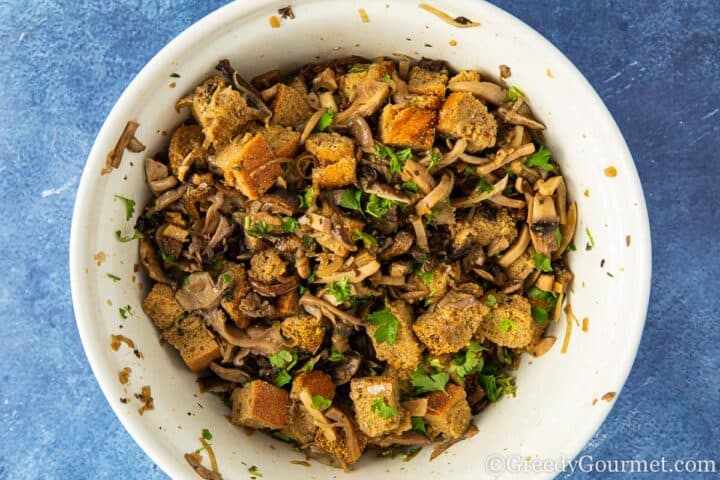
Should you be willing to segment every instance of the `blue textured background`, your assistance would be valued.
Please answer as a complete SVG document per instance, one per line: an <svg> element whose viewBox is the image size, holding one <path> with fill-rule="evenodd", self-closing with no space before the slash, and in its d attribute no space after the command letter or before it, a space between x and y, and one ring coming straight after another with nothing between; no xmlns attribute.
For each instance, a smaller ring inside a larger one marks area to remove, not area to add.
<svg viewBox="0 0 720 480"><path fill-rule="evenodd" d="M81 2L0 0L0 303L0 479L165 478L162 472L147 458L124 431L99 390L85 358L74 323L68 283L67 250L74 193L86 158L101 123L127 84L154 53L185 28L224 2L169 1ZM598 458L720 458L720 398L719 269L720 195L720 1L704 0L692 2L660 1L502 1L496 2L541 32L569 56L596 88L619 123L633 153L645 190L651 219L654 250L652 295L646 328L636 362L626 386L610 416L583 452Z"/></svg>

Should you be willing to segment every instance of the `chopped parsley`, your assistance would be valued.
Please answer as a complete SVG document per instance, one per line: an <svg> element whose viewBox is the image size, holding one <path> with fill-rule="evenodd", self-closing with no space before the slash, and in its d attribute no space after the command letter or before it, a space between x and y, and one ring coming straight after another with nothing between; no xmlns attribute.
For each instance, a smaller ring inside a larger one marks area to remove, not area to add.
<svg viewBox="0 0 720 480"><path fill-rule="evenodd" d="M557 229L554 234L554 238L558 247L561 244L563 240L562 232L561 234L560 229Z"/></svg>
<svg viewBox="0 0 720 480"><path fill-rule="evenodd" d="M487 397L490 402L496 402L505 394L515 396L515 389L514 378L500 372L499 374L482 374L478 376L479 381L482 387L485 391Z"/></svg>
<svg viewBox="0 0 720 480"><path fill-rule="evenodd" d="M136 231L135 230L132 236L123 236L121 230L117 230L116 229L115 234L117 240L123 243L126 243L136 239L141 239L145 236L140 232Z"/></svg>
<svg viewBox="0 0 720 480"><path fill-rule="evenodd" d="M373 217L378 218L382 218L386 216L391 206L397 203L397 202L379 197L375 194L371 194L369 198L365 207L366 212Z"/></svg>
<svg viewBox="0 0 720 480"><path fill-rule="evenodd" d="M160 249L159 252L161 258L164 263L172 264L175 263L176 259L175 255L171 254L167 254ZM216 261L212 263L214 266L217 262L217 268L213 271L216 271L220 269L221 263L220 261ZM214 267L211 264L210 268Z"/></svg>
<svg viewBox="0 0 720 480"><path fill-rule="evenodd" d="M244 223L245 232L249 235L256 238L262 238L266 234L272 232L272 226L268 225L264 220L259 220L253 224L249 216L246 216Z"/></svg>
<svg viewBox="0 0 720 480"><path fill-rule="evenodd" d="M345 358L343 353L340 352L336 350L334 346L331 347L331 352L328 358L328 361L333 362L337 362L341 361Z"/></svg>
<svg viewBox="0 0 720 480"><path fill-rule="evenodd" d="M419 189L419 188L416 182L412 181L407 181L402 183L401 188L412 193L417 193Z"/></svg>
<svg viewBox="0 0 720 480"><path fill-rule="evenodd" d="M511 86L508 90L507 100L512 101L516 101L521 98L525 97L525 95L520 89L515 86Z"/></svg>
<svg viewBox="0 0 720 480"><path fill-rule="evenodd" d="M355 230L352 235L352 240L355 241L361 240L366 248L370 248L374 247L378 245L377 239L372 235L368 233L359 231L360 230Z"/></svg>
<svg viewBox="0 0 720 480"><path fill-rule="evenodd" d="M538 252L537 252L532 255L533 259L537 268L544 272L552 272L553 270L551 263L550 258Z"/></svg>
<svg viewBox="0 0 720 480"><path fill-rule="evenodd" d="M329 106L321 116L314 130L316 132L322 132L328 128L333 122L334 118L334 111Z"/></svg>
<svg viewBox="0 0 720 480"><path fill-rule="evenodd" d="M180 74L176 73L171 73L170 76L172 78L179 78L181 77Z"/></svg>
<svg viewBox="0 0 720 480"><path fill-rule="evenodd" d="M405 162L412 157L412 152L410 148L407 148L402 150L394 151L388 147L380 145L376 145L376 149L377 155L381 158L388 159L390 163L390 171L397 174L401 173Z"/></svg>
<svg viewBox="0 0 720 480"><path fill-rule="evenodd" d="M411 375L411 384L414 388L416 394L421 394L434 391L444 391L446 385L449 380L449 374L445 372L440 372L429 375L425 375L422 363Z"/></svg>
<svg viewBox="0 0 720 480"><path fill-rule="evenodd" d="M329 294L334 296L337 302L341 303L347 300L351 297L351 293L350 286L348 282L348 277L344 276L341 280L328 284L327 289Z"/></svg>
<svg viewBox="0 0 720 480"><path fill-rule="evenodd" d="M315 243L315 241L311 236L307 235L303 235L302 239L301 240L303 247L307 250L314 249Z"/></svg>
<svg viewBox="0 0 720 480"><path fill-rule="evenodd" d="M501 331L506 332L515 327L514 323L513 322L510 318L504 318L498 325Z"/></svg>
<svg viewBox="0 0 720 480"><path fill-rule="evenodd" d="M290 437L284 434L279 431L274 431L273 433L272 431L272 436L282 441L290 443L292 441Z"/></svg>
<svg viewBox="0 0 720 480"><path fill-rule="evenodd" d="M213 436L211 432L208 429L204 428L206 429L202 429L201 436L202 434L202 438L208 441L212 440Z"/></svg>
<svg viewBox="0 0 720 480"><path fill-rule="evenodd" d="M544 147L546 146L541 146L538 151L532 154L527 160L525 164L528 168L538 167L548 172L554 171L554 166L549 162L552 156L551 151Z"/></svg>
<svg viewBox="0 0 720 480"><path fill-rule="evenodd" d="M122 201L124 204L126 212L126 220L130 220L134 214L136 202L134 200L124 197L120 195L115 195L114 197Z"/></svg>
<svg viewBox="0 0 720 480"><path fill-rule="evenodd" d="M261 478L263 477L263 474L258 470L256 466L251 466L248 470L248 472L252 475L256 477Z"/></svg>
<svg viewBox="0 0 720 480"><path fill-rule="evenodd" d="M424 263L416 263L412 273L420 277L425 285L428 286L433 282L434 278L434 271L428 271L430 272L424 270Z"/></svg>
<svg viewBox="0 0 720 480"><path fill-rule="evenodd" d="M275 385L279 387L285 386L285 385L289 384L292 380L292 378L289 373L285 370L280 370L276 376L274 380Z"/></svg>
<svg viewBox="0 0 720 480"><path fill-rule="evenodd" d="M312 407L313 409L322 411L328 409L332 404L332 400L325 397L321 395L312 395Z"/></svg>
<svg viewBox="0 0 720 480"><path fill-rule="evenodd" d="M111 273L107 273L106 276L115 282L117 282L121 280L121 277L115 275Z"/></svg>
<svg viewBox="0 0 720 480"><path fill-rule="evenodd" d="M310 187L304 191L302 195L298 195L299 203L299 208L303 208L306 209L310 207L313 201L315 194L314 187Z"/></svg>
<svg viewBox="0 0 720 480"><path fill-rule="evenodd" d="M411 419L412 430L422 433L428 437L428 433L426 429L426 425L423 417L418 417L413 416Z"/></svg>
<svg viewBox="0 0 720 480"><path fill-rule="evenodd" d="M477 189L486 193L492 192L494 187L490 184L486 182L483 178L480 178L478 184Z"/></svg>
<svg viewBox="0 0 720 480"><path fill-rule="evenodd" d="M231 282L233 278L231 274L229 273L223 273L220 278L223 283L227 284Z"/></svg>
<svg viewBox="0 0 720 480"><path fill-rule="evenodd" d="M292 233L296 231L300 226L300 224L298 220L292 217L286 217L281 224L281 228L284 232L288 233Z"/></svg>
<svg viewBox="0 0 720 480"><path fill-rule="evenodd" d="M368 71L369 66L364 64L356 64L347 71L350 73L357 73L364 72Z"/></svg>
<svg viewBox="0 0 720 480"><path fill-rule="evenodd" d="M386 73L382 76L381 80L389 85L393 84L392 83L392 79L390 75Z"/></svg>
<svg viewBox="0 0 720 480"><path fill-rule="evenodd" d="M308 279L309 282L314 282L317 278L317 271L315 270L313 270L309 276Z"/></svg>
<svg viewBox="0 0 720 480"><path fill-rule="evenodd" d="M428 165L428 169L432 169L434 167L439 164L442 159L442 155L438 152L434 150L430 150L428 153L429 158L430 156L430 161Z"/></svg>
<svg viewBox="0 0 720 480"><path fill-rule="evenodd" d="M397 408L388 406L383 399L377 396L371 405L371 411L382 419L387 420L395 417L399 414Z"/></svg>
<svg viewBox="0 0 720 480"><path fill-rule="evenodd" d="M541 325L545 324L548 316L548 313L546 309L540 307L532 306L531 309L532 316L535 322Z"/></svg>
<svg viewBox="0 0 720 480"><path fill-rule="evenodd" d="M473 342L466 348L465 353L457 356L453 359L453 363L449 367L450 372L454 372L461 379L472 373L481 371L483 369L484 363L481 353L486 348L477 343Z"/></svg>
<svg viewBox="0 0 720 480"><path fill-rule="evenodd" d="M289 370L297 363L297 354L286 350L281 350L275 354L268 357L272 367L277 368Z"/></svg>
<svg viewBox="0 0 720 480"><path fill-rule="evenodd" d="M571 241L568 245L568 247L567 247L569 251L573 251L573 253L577 249L574 243L574 242Z"/></svg>
<svg viewBox="0 0 720 480"><path fill-rule="evenodd" d="M130 305L126 305L125 307L120 307L119 310L119 314L122 319L127 319L128 317L133 315L133 313Z"/></svg>
<svg viewBox="0 0 720 480"><path fill-rule="evenodd" d="M586 244L586 250L588 251L593 249L595 245L594 239L588 227L587 226L585 230L588 238L588 242Z"/></svg>
<svg viewBox="0 0 720 480"><path fill-rule="evenodd" d="M540 289L534 286L531 286L526 293L529 298L535 298L539 299L548 304L549 308L553 309L557 301L557 295L551 292L547 292Z"/></svg>
<svg viewBox="0 0 720 480"><path fill-rule="evenodd" d="M363 213L361 205L362 192L351 188L349 188L343 192L339 202L339 206L348 209L357 211Z"/></svg>
<svg viewBox="0 0 720 480"><path fill-rule="evenodd" d="M399 325L397 318L386 308L382 310L368 314L367 319L370 323L378 327L374 334L375 340L379 343L386 343L389 345L393 345L396 341Z"/></svg>
<svg viewBox="0 0 720 480"><path fill-rule="evenodd" d="M497 301L496 297L492 294L488 294L484 302L487 307L493 307L497 302Z"/></svg>

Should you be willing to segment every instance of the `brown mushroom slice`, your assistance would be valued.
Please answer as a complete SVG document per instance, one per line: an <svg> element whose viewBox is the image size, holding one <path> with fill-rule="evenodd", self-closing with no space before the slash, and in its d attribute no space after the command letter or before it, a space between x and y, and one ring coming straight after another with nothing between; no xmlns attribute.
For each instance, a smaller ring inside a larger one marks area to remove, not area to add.
<svg viewBox="0 0 720 480"><path fill-rule="evenodd" d="M359 326L363 326L366 324L362 320L341 310L328 302L307 292L300 298L299 303L305 307L314 307L320 311L324 315L334 321L337 318L350 325Z"/></svg>
<svg viewBox="0 0 720 480"><path fill-rule="evenodd" d="M372 131L367 122L363 117L357 116L350 121L350 128L358 143L358 144L362 150L367 153L375 153L375 144Z"/></svg>
<svg viewBox="0 0 720 480"><path fill-rule="evenodd" d="M461 156L464 152L467 146L467 140L460 138L455 143L450 150L450 151L445 154L442 159L438 164L433 167L433 170L438 171L455 163Z"/></svg>
<svg viewBox="0 0 720 480"><path fill-rule="evenodd" d="M518 199L513 199L500 194L489 198L488 200L492 203L501 206L514 209L522 209L527 205L526 201Z"/></svg>
<svg viewBox="0 0 720 480"><path fill-rule="evenodd" d="M223 312L217 309L206 315L205 319L209 326L221 336L226 341L232 345L239 347L267 356L275 354L280 350L289 346L282 336L277 323L275 323L267 327L253 327L249 328L244 331L228 323Z"/></svg>
<svg viewBox="0 0 720 480"><path fill-rule="evenodd" d="M352 284L361 282L362 281L379 271L381 267L380 263L374 259L366 263L356 267L349 271L344 271L336 272L330 275L324 276L320 276L318 273L318 277L314 283L330 283L342 280L346 277L348 282Z"/></svg>
<svg viewBox="0 0 720 480"><path fill-rule="evenodd" d="M320 119L325 112L324 110L318 110L310 116L306 123L304 127L299 141L299 145L304 145L308 137L312 134Z"/></svg>
<svg viewBox="0 0 720 480"><path fill-rule="evenodd" d="M379 109L388 97L390 90L389 86L384 82L373 80L361 82L357 87L357 94L352 104L346 109L336 114L335 119L335 123L342 125L347 124L356 116L366 117L371 115Z"/></svg>
<svg viewBox="0 0 720 480"><path fill-rule="evenodd" d="M406 205L411 203L410 198L404 193L384 183L376 181L370 182L365 179L361 178L360 182L362 187L363 191L369 194L374 194L381 198L405 204Z"/></svg>
<svg viewBox="0 0 720 480"><path fill-rule="evenodd" d="M133 121L128 121L112 151L108 153L105 167L102 169L101 174L105 174L119 167L122 160L125 149L127 149L140 123ZM143 147L139 151L144 150L144 146L138 141L137 144Z"/></svg>
<svg viewBox="0 0 720 480"><path fill-rule="evenodd" d="M319 96L320 107L323 112L330 110L333 112L339 111L333 95L331 92L321 92Z"/></svg>
<svg viewBox="0 0 720 480"><path fill-rule="evenodd" d="M509 247L509 242L507 238L503 237L495 237L492 241L487 247L487 254L489 257L493 257Z"/></svg>
<svg viewBox="0 0 720 480"><path fill-rule="evenodd" d="M148 157L145 162L145 171L148 184L152 192L157 195L173 187L177 184L177 179L173 176L169 176L169 170L167 166L162 163Z"/></svg>
<svg viewBox="0 0 720 480"><path fill-rule="evenodd" d="M332 223L330 218L324 216L319 214L313 213L308 213L305 215L300 217L298 220L301 225L305 225L309 227L314 230L325 233L331 233Z"/></svg>
<svg viewBox="0 0 720 480"><path fill-rule="evenodd" d="M262 99L266 102L268 102L274 98L277 94L278 87L277 84L265 89L260 92L261 94Z"/></svg>
<svg viewBox="0 0 720 480"><path fill-rule="evenodd" d="M250 279L250 283L258 294L268 297L275 297L283 295L297 288L300 282L299 278L295 276L284 280L276 284L270 285Z"/></svg>
<svg viewBox="0 0 720 480"><path fill-rule="evenodd" d="M543 179L538 180L535 185L535 190L542 195L546 196L550 196L554 194L557 189L564 183L563 177L558 175L543 180Z"/></svg>
<svg viewBox="0 0 720 480"><path fill-rule="evenodd" d="M352 351L344 352L343 358L338 362L333 362L332 366L331 375L336 386L347 384L357 373L362 363L362 357L358 352Z"/></svg>
<svg viewBox="0 0 720 480"><path fill-rule="evenodd" d="M496 170L513 161L531 154L535 152L535 147L533 143L527 143L515 149L511 148L507 150L501 149L497 152L493 162L479 166L475 169L475 173L480 176L486 175Z"/></svg>
<svg viewBox="0 0 720 480"><path fill-rule="evenodd" d="M501 267L506 268L510 266L527 248L530 242L530 233L527 224L524 224L520 233L514 244L499 258L497 262Z"/></svg>
<svg viewBox="0 0 720 480"><path fill-rule="evenodd" d="M504 103L507 97L507 90L502 87L501 86L491 82L469 81L458 81L450 83L448 89L453 92L468 92L493 105L498 106Z"/></svg>
<svg viewBox="0 0 720 480"><path fill-rule="evenodd" d="M567 213L567 220L565 224L561 224L560 229L562 236L562 241L557 251L553 253L553 258L560 258L565 252L568 246L571 242L575 233L577 221L577 204L573 201L569 207Z"/></svg>
<svg viewBox="0 0 720 480"><path fill-rule="evenodd" d="M225 291L230 288L230 282L226 282L223 278L220 278L217 284L213 283L212 278L208 272L197 272L189 275L183 283L183 285L175 294L175 299L185 311L192 311L213 308L218 305Z"/></svg>
<svg viewBox="0 0 720 480"><path fill-rule="evenodd" d="M300 248L295 251L295 267L300 278L305 279L309 278L311 273L310 264L309 258L305 255L305 251L301 248Z"/></svg>
<svg viewBox="0 0 720 480"><path fill-rule="evenodd" d="M537 357L541 356L548 352L554 345L557 337L552 336L548 336L542 338L531 346L527 348L528 352Z"/></svg>
<svg viewBox="0 0 720 480"><path fill-rule="evenodd" d="M423 446L431 444L432 440L422 433L415 431L408 431L398 435L390 435L372 439L371 443L382 448L386 448L396 446Z"/></svg>
<svg viewBox="0 0 720 480"><path fill-rule="evenodd" d="M255 110L256 117L263 122L267 122L272 115L272 112L263 101L260 93L254 87L238 74L227 59L222 59L215 68L223 75L228 83L232 84L234 88L242 94L246 101L249 107Z"/></svg>
<svg viewBox="0 0 720 480"><path fill-rule="evenodd" d="M231 382L240 384L245 383L250 380L250 375L244 371L238 368L232 368L224 367L219 364L213 361L210 365L210 370L214 373L220 378Z"/></svg>
<svg viewBox="0 0 720 480"><path fill-rule="evenodd" d="M424 252L429 252L429 247L427 233L421 217L416 217L411 219L411 224L413 227L415 234L415 241L418 247Z"/></svg>
<svg viewBox="0 0 720 480"><path fill-rule="evenodd" d="M549 292L553 291L554 279L554 275L550 274L540 274L534 283L535 286L541 290Z"/></svg>
<svg viewBox="0 0 720 480"><path fill-rule="evenodd" d="M433 207L439 203L448 199L453 188L454 182L454 176L450 173L444 173L438 185L416 204L416 213L420 216L431 213Z"/></svg>
<svg viewBox="0 0 720 480"><path fill-rule="evenodd" d="M428 406L428 398L418 398L416 399L407 400L401 403L401 405L406 412L411 416L420 417L425 416Z"/></svg>
<svg viewBox="0 0 720 480"><path fill-rule="evenodd" d="M514 148L521 146L523 140L525 135L525 128L521 125L516 125L513 129L513 137L510 146Z"/></svg>
<svg viewBox="0 0 720 480"><path fill-rule="evenodd" d="M312 419L314 424L319 428L327 440L331 442L336 442L337 437L333 428L333 425L328 419L323 412L313 407L313 399L308 389L306 387L300 391L298 398Z"/></svg>
<svg viewBox="0 0 720 480"><path fill-rule="evenodd" d="M498 114L503 121L515 125L521 125L533 130L545 130L545 125L537 121L522 115L514 110L501 107L498 110Z"/></svg>
<svg viewBox="0 0 720 480"><path fill-rule="evenodd" d="M466 153L460 153L460 159L465 163L472 165L484 165L492 162L494 160L487 157L480 157L476 156Z"/></svg>
<svg viewBox="0 0 720 480"><path fill-rule="evenodd" d="M425 166L413 160L406 160L401 176L404 181L413 181L423 193L429 193L436 185L435 180L430 174Z"/></svg>
<svg viewBox="0 0 720 480"><path fill-rule="evenodd" d="M321 72L314 78L312 82L314 90L326 90L331 92L336 91L338 87L336 79L334 70L330 68L326 68Z"/></svg>
<svg viewBox="0 0 720 480"><path fill-rule="evenodd" d="M413 235L406 231L400 231L392 238L392 242L381 251L378 255L379 261L386 261L409 252L413 244Z"/></svg>
<svg viewBox="0 0 720 480"><path fill-rule="evenodd" d="M187 188L187 184L181 184L180 186L172 190L169 190L157 197L152 208L151 209L153 213L163 210L174 203L182 198Z"/></svg>
<svg viewBox="0 0 720 480"><path fill-rule="evenodd" d="M507 175L501 179L501 180L494 184L492 190L488 192L478 192L474 193L469 196L452 201L452 206L456 208L461 208L475 205L490 198L500 194L507 186L509 176Z"/></svg>
<svg viewBox="0 0 720 480"><path fill-rule="evenodd" d="M377 285L390 286L402 286L406 284L405 276L395 276L381 275L380 279L376 283Z"/></svg>
<svg viewBox="0 0 720 480"><path fill-rule="evenodd" d="M533 198L530 222L530 235L533 246L537 252L547 256L558 249L555 233L560 226L553 197L548 196L544 196L538 193Z"/></svg>
<svg viewBox="0 0 720 480"><path fill-rule="evenodd" d="M567 222L568 211L567 200L567 190L566 185L564 179L563 179L558 186L555 192L555 198L556 206L558 213L560 224L563 225Z"/></svg>
<svg viewBox="0 0 720 480"><path fill-rule="evenodd" d="M152 280L163 283L171 283L169 279L166 276L161 266L159 256L152 242L147 238L141 238L139 241L139 254L141 263Z"/></svg>
<svg viewBox="0 0 720 480"><path fill-rule="evenodd" d="M336 426L340 427L344 432L345 447L348 451L348 456L351 458L359 458L362 454L362 450L359 443L357 433L353 424L349 417L336 407L332 407L325 411L325 414L329 419L334 421Z"/></svg>

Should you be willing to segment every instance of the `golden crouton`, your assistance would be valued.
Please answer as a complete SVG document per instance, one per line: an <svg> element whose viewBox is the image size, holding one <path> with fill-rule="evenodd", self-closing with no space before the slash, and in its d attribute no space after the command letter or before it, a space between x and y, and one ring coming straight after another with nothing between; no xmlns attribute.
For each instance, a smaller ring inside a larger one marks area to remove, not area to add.
<svg viewBox="0 0 720 480"><path fill-rule="evenodd" d="M424 417L428 427L428 432L432 438L441 434L446 438L451 439L460 438L465 432L470 424L472 417L470 408L466 400L466 391L461 387L450 382L446 387L446 392L439 391L430 393L427 397L428 403L427 411Z"/></svg>
<svg viewBox="0 0 720 480"><path fill-rule="evenodd" d="M523 281L535 270L536 266L531 254L531 249L526 249L518 258L505 269L506 274L510 280Z"/></svg>
<svg viewBox="0 0 720 480"><path fill-rule="evenodd" d="M276 157L280 157L291 158L296 156L298 149L301 133L293 130L287 127L283 127L279 125L270 125L262 131L266 141Z"/></svg>
<svg viewBox="0 0 720 480"><path fill-rule="evenodd" d="M378 63L373 63L368 66L367 70L354 72L349 72L338 79L339 90L346 104L352 103L355 99L357 95L359 85L365 81L377 81L386 78L385 75L391 76L395 69L395 63L391 61L386 60Z"/></svg>
<svg viewBox="0 0 720 480"><path fill-rule="evenodd" d="M447 98L440 111L437 127L439 133L445 136L465 139L467 143L466 150L470 152L478 152L495 145L497 133L497 123L495 117L489 112L484 104L470 93L464 92L453 92Z"/></svg>
<svg viewBox="0 0 720 480"><path fill-rule="evenodd" d="M341 187L353 184L356 180L356 161L354 157L348 157L337 161L336 163L321 167L314 167L312 173L312 180L314 188L319 189L327 189Z"/></svg>
<svg viewBox="0 0 720 480"><path fill-rule="evenodd" d="M408 91L413 94L434 95L444 99L446 86L448 82L448 73L447 69L443 68L437 71L433 71L417 66L415 66L410 69L408 81Z"/></svg>
<svg viewBox="0 0 720 480"><path fill-rule="evenodd" d="M192 166L197 163L201 164L205 164L205 152L202 147L203 139L202 128L198 125L182 125L176 129L171 138L168 150L168 156L171 170L173 175L183 182L187 174Z"/></svg>
<svg viewBox="0 0 720 480"><path fill-rule="evenodd" d="M440 300L436 307L420 316L413 325L413 330L421 342L425 344L433 355L456 352L467 346L483 318L488 311L488 307L472 295L456 291L452 291Z"/></svg>
<svg viewBox="0 0 720 480"><path fill-rule="evenodd" d="M220 348L213 335L205 325L202 319L198 316L192 316L182 319L172 326L163 331L163 338L170 344L178 350L182 358L190 369L194 372L200 371L208 367L211 362L217 359L221 356Z"/></svg>
<svg viewBox="0 0 720 480"><path fill-rule="evenodd" d="M434 301L444 297L447 292L449 287L451 267L445 264L438 264L432 271L432 276L423 276L414 274L409 276L407 280L408 289L411 291L426 291L426 300Z"/></svg>
<svg viewBox="0 0 720 480"><path fill-rule="evenodd" d="M238 189L246 196L251 199L256 199L270 188L281 174L282 170L280 164L272 162L275 158L273 153L262 134L247 134L241 138L236 138L216 154L215 164L223 173L225 183Z"/></svg>
<svg viewBox="0 0 720 480"><path fill-rule="evenodd" d="M289 411L289 418L288 423L279 431L302 446L313 441L317 428L311 416L303 405L299 402L292 402Z"/></svg>
<svg viewBox="0 0 720 480"><path fill-rule="evenodd" d="M321 165L325 165L335 163L343 159L355 157L355 143L353 139L336 133L323 133L311 134L306 141L305 146L306 150L311 153L317 158Z"/></svg>
<svg viewBox="0 0 720 480"><path fill-rule="evenodd" d="M457 74L449 79L449 83L448 81L448 86L452 85L457 82L476 81L480 82L480 76L479 72L470 70L462 70Z"/></svg>
<svg viewBox="0 0 720 480"><path fill-rule="evenodd" d="M331 377L326 373L319 371L302 372L293 379L290 397L294 400L299 400L302 391L307 390L311 397L318 395L332 401L335 395L335 386Z"/></svg>
<svg viewBox="0 0 720 480"><path fill-rule="evenodd" d="M389 309L392 314L398 321L398 329L395 341L392 345L385 342L378 342L375 338L375 334L379 326L368 324L366 329L375 349L376 353L378 359L386 361L390 365L401 370L414 370L421 361L422 349L411 328L412 318L412 311L405 301L398 300L389 304Z"/></svg>
<svg viewBox="0 0 720 480"><path fill-rule="evenodd" d="M284 276L287 270L288 263L272 248L268 248L253 255L250 260L250 267L249 276L251 279L264 284L271 284L275 283Z"/></svg>
<svg viewBox="0 0 720 480"><path fill-rule="evenodd" d="M177 106L181 107L191 102L191 109L193 115L202 128L205 136L203 148L207 149L213 146L217 150L239 132L254 116L253 110L249 108L244 97L220 76L213 76L195 88L193 94L189 97L180 101Z"/></svg>
<svg viewBox="0 0 720 480"><path fill-rule="evenodd" d="M313 354L319 349L323 341L325 333L321 320L306 314L293 316L286 319L281 323L280 330L282 335L293 345L302 351Z"/></svg>
<svg viewBox="0 0 720 480"><path fill-rule="evenodd" d="M175 299L173 289L166 284L156 283L146 297L142 305L143 310L161 330L169 328L182 316L183 312L182 308Z"/></svg>
<svg viewBox="0 0 720 480"><path fill-rule="evenodd" d="M231 398L233 406L231 420L233 424L256 428L280 429L288 423L290 402L288 392L262 380L254 380L241 387L233 390Z"/></svg>
<svg viewBox="0 0 720 480"><path fill-rule="evenodd" d="M295 289L285 294L279 295L277 298L276 309L279 316L283 317L287 317L298 313L298 309L299 293L297 289Z"/></svg>
<svg viewBox="0 0 720 480"><path fill-rule="evenodd" d="M528 300L520 295L511 295L504 298L500 297L499 301L492 309L492 316L481 321L476 335L482 336L499 345L514 348L522 348L528 345L532 339L535 332L535 323L531 314L531 306Z"/></svg>
<svg viewBox="0 0 720 480"><path fill-rule="evenodd" d="M312 113L309 105L301 92L292 87L279 83L277 86L277 91L272 104L272 112L271 123L289 127L295 127L301 124L309 118Z"/></svg>
<svg viewBox="0 0 720 480"><path fill-rule="evenodd" d="M383 109L379 123L380 140L384 143L396 147L409 147L415 150L427 150L432 147L435 137L435 126L437 118L437 111L419 108L409 105L386 105Z"/></svg>
<svg viewBox="0 0 720 480"><path fill-rule="evenodd" d="M506 239L509 245L514 242L518 234L516 223L505 208L497 209L485 209L477 211L472 218L459 221L449 227L455 248L458 250L467 245L473 243L484 247L489 245L496 239Z"/></svg>
<svg viewBox="0 0 720 480"><path fill-rule="evenodd" d="M250 324L252 319L243 313L239 307L240 303L251 290L247 277L247 272L244 265L232 262L225 262L222 268L221 275L230 274L232 278L232 289L227 296L226 294L221 301L221 306L228 315L235 323L239 328L247 328Z"/></svg>
<svg viewBox="0 0 720 480"><path fill-rule="evenodd" d="M439 96L431 95L413 95L408 98L408 104L417 108L424 109L439 110L442 105L442 100Z"/></svg>
<svg viewBox="0 0 720 480"><path fill-rule="evenodd" d="M401 417L401 408L399 402L399 389L396 379L377 375L376 377L353 378L350 383L350 398L353 402L354 409L359 428L364 433L370 437L377 437L397 430L400 425Z"/></svg>

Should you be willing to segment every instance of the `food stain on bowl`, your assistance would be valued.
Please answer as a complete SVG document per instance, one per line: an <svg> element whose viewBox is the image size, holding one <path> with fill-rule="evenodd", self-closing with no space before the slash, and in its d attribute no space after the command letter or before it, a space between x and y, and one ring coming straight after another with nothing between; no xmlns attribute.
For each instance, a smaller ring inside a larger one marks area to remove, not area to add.
<svg viewBox="0 0 720 480"><path fill-rule="evenodd" d="M604 174L608 177L613 178L617 176L617 171L616 167L612 166L609 166L604 169Z"/></svg>

